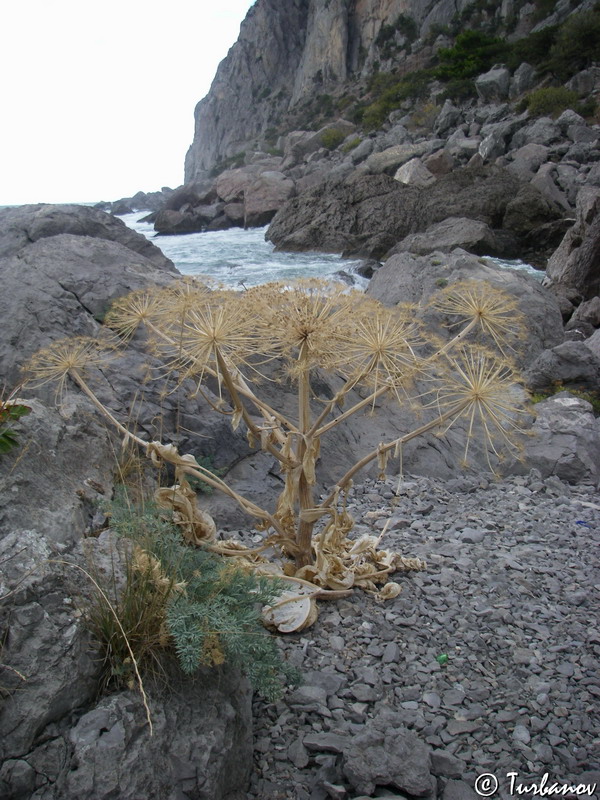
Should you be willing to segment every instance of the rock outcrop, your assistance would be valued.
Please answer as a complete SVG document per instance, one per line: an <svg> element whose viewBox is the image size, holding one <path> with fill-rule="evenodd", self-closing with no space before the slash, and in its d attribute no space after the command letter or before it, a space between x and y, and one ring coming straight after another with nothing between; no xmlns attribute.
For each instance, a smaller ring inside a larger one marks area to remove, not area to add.
<svg viewBox="0 0 600 800"><path fill-rule="evenodd" d="M381 258L406 236L422 231L448 219L448 210L452 208L452 216L476 220L501 231L496 247L513 255L519 243L524 247L525 237L543 236L539 229L560 216L558 210L537 191L505 170L481 167L458 169L425 186L405 185L383 174L364 174L357 171L346 178L333 177L292 199L277 213L266 235L280 250L318 250Z"/></svg>
<svg viewBox="0 0 600 800"><path fill-rule="evenodd" d="M576 222L566 235L558 248L548 261L547 270L547 284L555 287L555 291L562 294L573 290L587 300L600 295L600 186L589 186L580 191L578 196Z"/></svg>
<svg viewBox="0 0 600 800"><path fill-rule="evenodd" d="M155 736L150 737L140 694L124 691L99 700L100 656L80 612L92 593L92 585L81 569L94 572L98 562L81 541L94 543L106 521L101 505L111 497L117 473L120 445L86 397L65 387L57 409L54 388L25 389L32 412L19 423L19 447L0 459L0 639L0 794L10 800L33 797L43 800L96 800L115 796L130 800L145 796L177 799L187 794L206 800L221 799L246 786L251 764L250 688L237 674L221 671L165 692L158 686L148 691ZM156 247L112 217L96 209L71 206L31 206L0 211L0 273L3 289L0 299L0 385L13 386L20 378L20 366L39 348L65 336L96 335L109 302L129 290L168 285L178 272ZM148 362L146 355L131 348L110 383L97 368L92 370L104 402L122 419L137 417L135 394L143 384ZM175 415L202 417L202 412L182 394L165 405L151 382L137 403L140 429L149 438L156 438L156 420L163 407L175 432ZM108 564L118 561L117 547L106 553ZM221 449L230 434L216 436ZM216 438L200 423L210 441Z"/></svg>
<svg viewBox="0 0 600 800"><path fill-rule="evenodd" d="M283 117L315 94L323 94L340 85L350 76L370 74L376 61L381 61L385 42L385 26L392 26L391 35L395 33L393 26L402 14L411 18L417 35L425 35L432 24L445 25L457 11L457 6L448 0L414 0L409 4L402 0L289 0L283 4L275 0L258 0L251 8L241 26L239 38L219 67L209 93L196 107L194 140L186 157L185 182L192 182L206 175L216 164L243 151L255 150L270 128L279 123ZM459 9L469 5L469 0L460 0ZM399 41L407 42L407 38L398 33Z"/></svg>

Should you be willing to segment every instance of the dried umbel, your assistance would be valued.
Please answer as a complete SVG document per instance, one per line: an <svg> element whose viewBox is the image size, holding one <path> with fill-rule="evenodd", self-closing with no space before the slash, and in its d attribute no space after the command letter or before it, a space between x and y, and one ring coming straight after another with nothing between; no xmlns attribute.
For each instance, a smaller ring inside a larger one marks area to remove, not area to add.
<svg viewBox="0 0 600 800"><path fill-rule="evenodd" d="M191 455L181 455L173 445L144 441L130 432L103 407L84 378L83 367L93 344L79 340L72 346L61 342L34 357L32 368L38 378L65 381L69 375L124 434L144 448L155 464L169 463L175 471L176 484L157 493L159 505L171 508L186 540L246 561L251 568L280 576L291 585L284 598L264 611L269 622L282 630L299 630L315 620L317 596L341 596L358 586L383 598L395 596L400 589L388 579L397 570L422 569L423 562L380 549L376 537L348 538L354 522L345 507L345 498L357 472L374 461L384 473L389 459L413 438L434 431L445 431L466 419L465 459L474 438L496 459L504 448L515 448L523 397L515 388L519 379L505 353L513 348L522 328L513 298L481 282L461 282L448 287L430 305L447 317L450 333L445 341L436 340L419 322L419 308L407 304L390 309L356 291L312 279L295 284L271 283L240 293L211 287L191 279L164 289L135 293L118 301L105 320L125 339L144 330L151 349L180 380L193 378L200 392L206 378L216 382L220 398L211 404L217 413L227 414L234 428L244 424L250 442L275 457L284 485L273 509L261 508L202 465ZM423 414L418 428L381 443L344 473L324 500L315 500L316 466L329 431L363 410L371 410L386 397L404 407L418 406ZM188 480L192 475L233 498L267 535L262 546L250 550L235 542L217 542L215 525L198 507ZM287 416L260 397L260 376L268 379L284 370L297 392L296 412ZM317 368L338 375L338 389L329 400L315 402L310 381Z"/></svg>

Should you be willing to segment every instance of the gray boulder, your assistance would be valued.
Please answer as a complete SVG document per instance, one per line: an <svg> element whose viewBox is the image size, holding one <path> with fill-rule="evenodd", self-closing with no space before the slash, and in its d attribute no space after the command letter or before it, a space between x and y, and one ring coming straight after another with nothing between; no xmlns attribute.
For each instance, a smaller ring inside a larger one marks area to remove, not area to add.
<svg viewBox="0 0 600 800"><path fill-rule="evenodd" d="M530 236L536 229L561 215L533 188L523 184L507 171L496 168L468 169L457 169L424 187L402 185L385 175L369 175L355 172L346 178L330 178L287 202L277 214L267 232L267 238L279 248L287 250L320 250L380 258L405 236L425 230L448 217L448 209L452 209L453 216L472 218L521 237ZM545 243L546 233L539 238Z"/></svg>
<svg viewBox="0 0 600 800"><path fill-rule="evenodd" d="M245 217L245 226L252 227L260 227L269 223L279 208L291 197L295 194L295 182L282 173L275 171L264 171L246 188L244 195Z"/></svg>
<svg viewBox="0 0 600 800"><path fill-rule="evenodd" d="M577 201L576 220L572 228L568 231L557 249L548 261L546 282L550 285L569 287L579 292L586 300L600 294L600 188L593 186L586 186L580 190Z"/></svg>
<svg viewBox="0 0 600 800"><path fill-rule="evenodd" d="M435 180L435 176L428 170L420 159L414 158L402 165L395 173L394 179L402 183L409 185L425 186L431 183Z"/></svg>
<svg viewBox="0 0 600 800"><path fill-rule="evenodd" d="M435 789L435 781L430 770L430 750L417 736L402 725L400 715L389 712L381 714L366 724L364 731L352 737L344 747L343 754L343 772L352 789L357 793L372 796L378 785L398 790L409 795L418 797L430 795Z"/></svg>
<svg viewBox="0 0 600 800"><path fill-rule="evenodd" d="M12 256L28 245L42 239L50 239L56 235L65 234L82 237L91 237L116 243L141 256L156 268L174 273L176 272L172 263L158 248L142 235L128 228L123 221L100 210L84 206L39 204L0 209L0 258Z"/></svg>
<svg viewBox="0 0 600 800"><path fill-rule="evenodd" d="M567 392L563 392L535 405L536 419L532 429L532 436L527 440L522 465L514 464L511 471L527 473L532 467L538 469L543 477L554 475L569 483L591 483L596 485L600 479L600 419L594 417L591 405L583 399L574 397Z"/></svg>
<svg viewBox="0 0 600 800"><path fill-rule="evenodd" d="M557 207L561 207L567 212L571 212L572 210L569 202L563 191L558 186L555 179L557 175L556 165L552 163L547 163L540 166L535 176L531 181L531 185L537 189L550 203Z"/></svg>
<svg viewBox="0 0 600 800"><path fill-rule="evenodd" d="M206 218L203 214L190 211L180 211L167 209L163 209L157 213L154 222L154 228L157 233L161 235L175 235L199 232L206 230L207 226L212 222L212 218Z"/></svg>
<svg viewBox="0 0 600 800"><path fill-rule="evenodd" d="M390 251L388 257L404 251L416 255L426 255L435 251L446 253L452 252L456 247L478 255L495 255L501 253L506 254L512 250L505 237L499 239L486 223L471 219L459 217L448 217L447 219L432 226L425 231L407 236ZM516 253L516 243L513 243L512 251Z"/></svg>
<svg viewBox="0 0 600 800"><path fill-rule="evenodd" d="M53 798L71 798L79 800L108 800L113 797L135 800L141 796L177 800L182 797L194 797L200 800L223 800L244 788L249 778L252 756L250 692L246 683L235 672L205 670L200 679L181 681L177 689L178 703L166 693L152 693L149 697L153 723L153 736L149 732L140 697L132 692L124 692L101 700L92 710L81 716L65 737L69 759L60 776Z"/></svg>
<svg viewBox="0 0 600 800"><path fill-rule="evenodd" d="M19 382L19 371L25 360L37 350L54 340L69 335L95 335L111 302L119 296L150 285L168 285L176 274L173 268L158 267L144 256L115 241L70 233L61 233L35 240L12 257L0 259L0 268L4 289L0 297L0 376L11 385Z"/></svg>
<svg viewBox="0 0 600 800"><path fill-rule="evenodd" d="M584 342L576 341L566 341L550 349L547 349L540 353L524 374L526 384L529 389L536 392L550 390L555 383L559 382L567 387L575 388L586 391L597 391L600 384L600 360Z"/></svg>
<svg viewBox="0 0 600 800"><path fill-rule="evenodd" d="M510 71L503 65L496 65L486 73L479 75L475 80L475 85L478 97L483 102L488 103L506 100L509 94L510 78Z"/></svg>
<svg viewBox="0 0 600 800"><path fill-rule="evenodd" d="M583 322L590 324L594 328L600 328L600 297L596 296L591 299L580 304L573 315L572 321L576 323Z"/></svg>
<svg viewBox="0 0 600 800"><path fill-rule="evenodd" d="M439 136L447 133L458 125L462 120L463 111L452 104L452 100L446 99L442 108L434 123L433 130L434 133Z"/></svg>
<svg viewBox="0 0 600 800"><path fill-rule="evenodd" d="M428 152L429 148L428 143L424 142L417 144L403 144L395 145L377 153L372 153L366 160L366 166L369 171L374 174L386 173L395 171L404 164L414 158L419 157Z"/></svg>
<svg viewBox="0 0 600 800"><path fill-rule="evenodd" d="M585 344L595 355L600 360L600 332L598 329L592 336L585 340Z"/></svg>
<svg viewBox="0 0 600 800"><path fill-rule="evenodd" d="M510 154L512 161L507 165L507 169L514 172L520 178L524 180L531 180L541 165L547 161L549 156L549 148L541 144L531 143L521 147Z"/></svg>
<svg viewBox="0 0 600 800"><path fill-rule="evenodd" d="M530 65L523 61L515 71L510 81L509 92L509 98L512 100L533 88L536 75L535 69Z"/></svg>
<svg viewBox="0 0 600 800"><path fill-rule="evenodd" d="M562 135L560 127L555 121L548 117L541 117L517 131L513 137L511 144L511 149L517 149L527 144L532 143L540 144L548 146L558 142L562 139Z"/></svg>

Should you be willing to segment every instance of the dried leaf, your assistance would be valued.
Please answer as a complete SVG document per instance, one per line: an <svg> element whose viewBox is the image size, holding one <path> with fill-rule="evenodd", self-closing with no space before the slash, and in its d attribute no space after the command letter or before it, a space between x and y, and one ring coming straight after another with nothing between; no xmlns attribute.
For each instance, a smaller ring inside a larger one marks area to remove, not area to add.
<svg viewBox="0 0 600 800"><path fill-rule="evenodd" d="M298 632L313 624L319 614L314 599L302 593L303 586L295 590L282 592L279 602L273 606L265 606L262 611L263 619L267 627L273 628L282 633Z"/></svg>
<svg viewBox="0 0 600 800"><path fill-rule="evenodd" d="M398 584L394 582L388 582L377 594L377 598L381 600L385 600L392 599L398 596L402 592L402 587Z"/></svg>

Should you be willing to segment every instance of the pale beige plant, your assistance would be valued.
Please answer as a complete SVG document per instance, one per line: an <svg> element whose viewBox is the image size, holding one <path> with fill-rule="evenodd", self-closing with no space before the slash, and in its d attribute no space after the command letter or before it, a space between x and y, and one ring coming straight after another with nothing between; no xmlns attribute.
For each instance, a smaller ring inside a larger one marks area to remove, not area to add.
<svg viewBox="0 0 600 800"><path fill-rule="evenodd" d="M430 307L448 316L452 334L444 340L435 339L419 322L419 308L409 305L387 308L361 293L316 280L293 284L270 283L239 294L188 280L169 288L135 293L116 302L105 322L126 339L143 327L152 350L180 380L193 378L201 392L206 378L217 384L217 401L209 400L215 411L229 415L234 429L243 423L250 443L270 453L277 460L284 484L274 509L261 508L204 467L191 455L181 455L173 445L145 441L133 434L102 405L84 378L84 366L94 346L81 340L56 344L34 357L30 370L35 379L65 381L69 375L122 433L143 448L156 464L168 463L175 469L175 485L158 490L157 498L162 507L171 507L186 539L193 544L205 544L225 554L245 559L257 569L272 572L267 560L274 552L288 559L275 570L294 586L278 606L266 611L271 623L283 630L300 629L315 619L314 597L346 594L356 585L374 593L383 582L379 597L396 596L397 585L386 582L394 571L423 568L423 562L380 550L377 538L348 539L353 522L346 508L346 495L357 472L375 460L383 473L389 458L415 437L455 426L459 419L466 420L465 459L475 436L497 459L503 448L513 449L521 412L517 373L505 354L521 336L521 323L513 298L479 281L450 285L433 300ZM324 500L314 498L320 447L328 432L361 411L370 411L385 399L408 406L419 405L424 420L412 431L381 443L345 472ZM198 506L187 479L191 474L234 499L256 522L257 528L270 532L262 546L250 550L233 541L217 542L215 524ZM295 415L284 414L259 396L259 376L271 381L283 367L286 378L296 385L297 402ZM310 380L318 369L338 375L338 388L331 399L318 402L313 396ZM470 335L479 339L479 344L465 344Z"/></svg>

